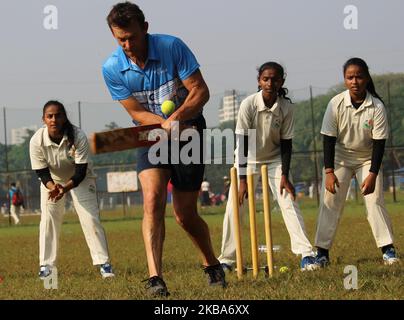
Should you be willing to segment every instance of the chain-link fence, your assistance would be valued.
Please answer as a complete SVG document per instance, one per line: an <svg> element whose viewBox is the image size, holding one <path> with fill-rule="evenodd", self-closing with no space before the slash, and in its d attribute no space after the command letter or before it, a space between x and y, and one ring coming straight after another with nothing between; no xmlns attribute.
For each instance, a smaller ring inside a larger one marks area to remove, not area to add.
<svg viewBox="0 0 404 320"><path fill-rule="evenodd" d="M331 97L342 90L341 86L330 90L325 88L309 87L290 91L289 95L295 103L295 115L294 152L292 158L291 171L298 196L302 199L312 199L318 201L319 186L321 179L321 170L323 163L322 138L320 132L324 111ZM5 106L0 113L0 203L3 215L7 213L8 207L7 193L11 182L16 182L24 193L26 214L40 214L39 180L30 167L29 152L29 136L42 125L42 109L17 109ZM380 95L383 97L388 112L391 136L387 143L383 163L383 172L385 192L395 201L403 200L404 188L404 122L401 116L404 106L403 80L401 75L400 81L384 82L376 77L374 79ZM121 217L130 217L141 213L142 196L140 191L128 193L108 193L106 176L107 172L135 170L135 150L128 151L95 156L92 159L97 177L98 203L102 212L112 212ZM96 103L78 102L65 105L71 122L81 127L88 135L92 132L119 127L131 126L131 122L124 109L118 103ZM229 177L230 164L226 164L225 157L231 158L233 154L222 156L222 164L206 164L205 175L210 183L213 196L221 195L225 187L224 176ZM359 202L357 183L353 182L349 198ZM67 209L71 208L71 201L67 201ZM231 121L230 128L235 124ZM220 205L220 200L215 202Z"/></svg>

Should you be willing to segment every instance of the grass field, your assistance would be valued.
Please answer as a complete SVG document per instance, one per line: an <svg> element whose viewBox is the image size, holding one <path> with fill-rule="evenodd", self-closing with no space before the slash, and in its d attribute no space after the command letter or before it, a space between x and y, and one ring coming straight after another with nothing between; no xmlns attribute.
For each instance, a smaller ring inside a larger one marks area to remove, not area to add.
<svg viewBox="0 0 404 320"><path fill-rule="evenodd" d="M240 282L234 272L226 276L229 283L228 289L209 288L201 268L200 259L191 242L169 213L165 222L167 227L164 255L164 276L171 295L168 299L182 300L221 299L241 300L294 299L404 299L404 272L402 263L392 266L383 266L381 259L381 251L376 247L362 204L347 203L331 254L331 267L314 272L300 272L299 267L299 259L290 250L289 238L279 211L273 213L273 243L281 246L281 250L275 253L274 263L277 267L274 277L269 279L260 274L258 280L254 281L250 273ZM103 281L96 267L92 266L90 256L77 217L73 214L67 214L62 229L58 268L58 290L46 290L37 276L38 268L38 216L23 217L21 225L14 227L5 227L5 218L0 218L3 225L0 229L0 275L3 279L0 284L0 299L149 299L144 293L142 280L148 277L141 230L141 208L136 208L135 214L126 219L116 218L117 214L112 212L102 214L103 225L106 231L113 265L116 273L116 279ZM215 250L219 254L224 207L216 207L203 210L203 217L209 225ZM404 250L404 207L402 203L388 203L387 208L392 219L397 248L399 252ZM312 202L304 201L301 206L310 240L314 240L317 212L316 205ZM352 264L358 268L358 290L344 290L344 267ZM250 255L248 231L246 225L243 230L243 243L246 262L250 265ZM258 221L260 237L259 243L264 245L263 219L262 214L258 212ZM279 266L288 266L290 271L286 273L278 273ZM260 254L261 264L265 262L265 254Z"/></svg>

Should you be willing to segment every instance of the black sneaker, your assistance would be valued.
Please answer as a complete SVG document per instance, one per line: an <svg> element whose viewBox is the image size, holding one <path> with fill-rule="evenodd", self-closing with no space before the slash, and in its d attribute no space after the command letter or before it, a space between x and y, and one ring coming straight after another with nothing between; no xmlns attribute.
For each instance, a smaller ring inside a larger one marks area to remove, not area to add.
<svg viewBox="0 0 404 320"><path fill-rule="evenodd" d="M215 265L211 266L204 267L204 271L208 276L208 282L210 286L222 286L222 288L226 288L227 284L225 280L225 273L221 264L220 263Z"/></svg>
<svg viewBox="0 0 404 320"><path fill-rule="evenodd" d="M330 265L329 252L328 250L321 248L317 248L317 254L315 257L315 264L319 266L320 268L324 268Z"/></svg>
<svg viewBox="0 0 404 320"><path fill-rule="evenodd" d="M145 287L146 290L149 295L155 297L168 297L170 294L167 289L167 287L163 279L157 276L154 276L150 278L143 281L146 282Z"/></svg>

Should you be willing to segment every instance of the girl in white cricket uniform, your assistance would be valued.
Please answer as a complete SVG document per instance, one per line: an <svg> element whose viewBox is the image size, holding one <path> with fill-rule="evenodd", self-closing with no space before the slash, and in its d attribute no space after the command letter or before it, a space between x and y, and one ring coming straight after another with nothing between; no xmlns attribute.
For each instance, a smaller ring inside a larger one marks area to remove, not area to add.
<svg viewBox="0 0 404 320"><path fill-rule="evenodd" d="M316 262L323 267L329 264L329 256L328 252L332 245L343 208L352 176L355 175L360 185L366 207L368 220L378 247L382 249L384 264L392 264L398 261L393 242L392 226L384 204L382 171L380 169L384 152L385 142L388 137L388 125L386 112L383 102L376 92L366 62L359 58L352 58L345 63L343 68L345 85L349 89L334 97L328 105L324 117L321 132L324 140L324 156L325 168L323 174L323 179L320 208L315 243L318 248Z"/></svg>
<svg viewBox="0 0 404 320"><path fill-rule="evenodd" d="M268 164L268 175L270 188L281 209L283 218L290 236L292 252L302 256L301 270L313 270L317 268L311 244L306 233L303 219L298 205L295 201L295 190L289 178L289 171L292 149L293 127L293 108L290 99L286 97L287 89L282 87L285 81L283 67L276 62L267 62L258 69L258 85L260 91L248 97L241 102L237 123L236 132L238 141L235 153L235 165L238 169L239 177L239 192L240 214L243 210L243 205L247 190L245 166L254 171L254 189L257 184L260 173L260 167L264 164ZM230 191L228 199L224 218L221 254L218 258L225 269L231 269L235 262L235 245L233 219L232 193ZM254 156L250 149L247 156L246 152L252 144L248 138L250 128L256 130L256 150ZM240 147L241 142L245 147Z"/></svg>
<svg viewBox="0 0 404 320"><path fill-rule="evenodd" d="M67 117L64 106L59 101L48 101L43 108L43 120L46 126L39 129L30 140L30 154L32 169L35 170L42 182L40 187L41 199L41 214L39 248L40 269L39 276L43 279L51 274L52 268L56 266L59 237L65 206L65 194L70 191L75 209L78 215L94 265L99 265L101 274L103 278L114 276L109 260L108 248L104 230L101 226L95 188L95 178L92 174L88 164L89 148L88 142L84 132L71 124Z"/></svg>

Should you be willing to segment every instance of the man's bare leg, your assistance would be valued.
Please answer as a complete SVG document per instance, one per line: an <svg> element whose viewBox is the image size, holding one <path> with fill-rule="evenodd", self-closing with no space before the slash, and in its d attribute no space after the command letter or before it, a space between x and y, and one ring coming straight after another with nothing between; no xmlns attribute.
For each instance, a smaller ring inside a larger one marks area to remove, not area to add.
<svg viewBox="0 0 404 320"><path fill-rule="evenodd" d="M214 253L209 232L208 224L199 216L197 209L197 200L199 191L180 191L174 187L173 190L173 199L174 213L177 221L188 234L196 246L200 251L202 255L203 265L208 266L215 265L219 263Z"/></svg>
<svg viewBox="0 0 404 320"><path fill-rule="evenodd" d="M167 185L170 178L170 171L163 169L154 168L144 170L139 173L139 178L142 188L144 206L143 204L144 213L142 225L142 229L145 248L147 259L149 273L150 277L157 276L162 277L162 258L163 244L165 236L165 213L167 193Z"/></svg>

